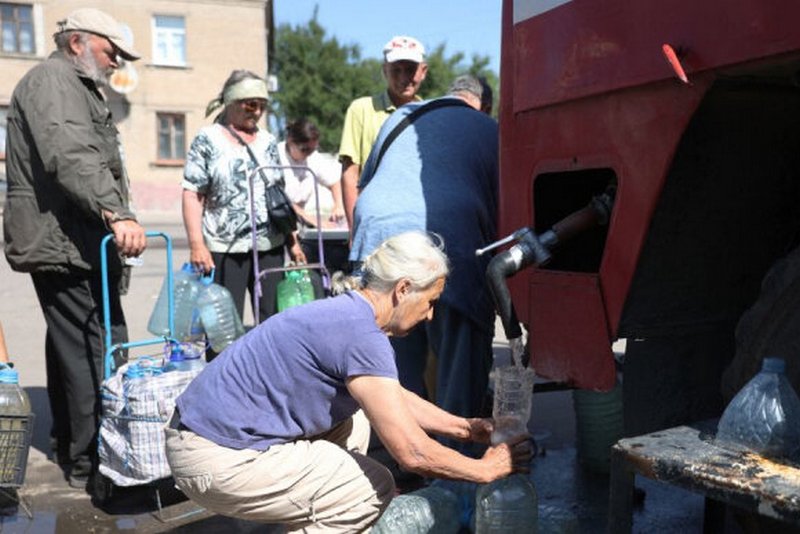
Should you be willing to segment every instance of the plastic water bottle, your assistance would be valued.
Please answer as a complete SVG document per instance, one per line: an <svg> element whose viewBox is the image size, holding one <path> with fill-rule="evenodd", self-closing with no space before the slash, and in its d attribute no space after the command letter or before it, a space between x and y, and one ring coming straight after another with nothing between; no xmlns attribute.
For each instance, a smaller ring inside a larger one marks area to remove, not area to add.
<svg viewBox="0 0 800 534"><path fill-rule="evenodd" d="M196 300L201 288L199 284L199 277L191 263L183 263L182 268L173 275L174 312L174 322L175 332L171 332L174 338L181 340L189 340L193 313ZM169 315L168 304L168 282L166 277L163 282L159 296L148 323L148 331L154 335L163 336L170 335L168 319Z"/></svg>
<svg viewBox="0 0 800 534"><path fill-rule="evenodd" d="M480 534L496 534L510 532L519 533L537 533L538 511L538 499L533 484L527 476L517 473L481 486L477 489L476 500L476 522L475 533ZM492 443L496 445L528 432L527 425L530 414L533 386L535 375L533 369L519 365L510 365L493 370L491 376L494 386L493 418L495 427L491 437Z"/></svg>
<svg viewBox="0 0 800 534"><path fill-rule="evenodd" d="M210 345L213 350L218 353L239 337L245 333L240 317L230 293L226 288L213 282L213 277L202 277L201 282L203 287L197 299L196 305L200 320L204 329Z"/></svg>
<svg viewBox="0 0 800 534"><path fill-rule="evenodd" d="M764 358L761 371L752 378L737 394L730 402L719 422L716 440L721 446L736 449L748 449L767 457L800 461L800 400L785 375L785 361L779 358Z"/></svg>
<svg viewBox="0 0 800 534"><path fill-rule="evenodd" d="M467 529L471 532L475 532L475 510L476 492L478 487L478 483L458 480L452 480L438 479L431 482L431 487L435 487L442 488L454 494L458 498L459 512L458 518L462 529Z"/></svg>
<svg viewBox="0 0 800 534"><path fill-rule="evenodd" d="M18 372L14 369L5 364L0 364L0 416L13 416L26 417L30 415L31 411L31 405L27 394L19 384L18 376Z"/></svg>
<svg viewBox="0 0 800 534"><path fill-rule="evenodd" d="M279 312L289 308L303 304L314 300L314 291L307 270L294 270L286 272L285 277L278 285L277 290L278 299L277 306Z"/></svg>
<svg viewBox="0 0 800 534"><path fill-rule="evenodd" d="M538 522L538 499L533 485L529 478L525 475L517 473L481 486L477 489L476 502L476 534L499 534L503 533L526 534L537 534Z"/></svg>
<svg viewBox="0 0 800 534"><path fill-rule="evenodd" d="M187 343L182 343L178 344L171 344L170 349L169 360L167 364L164 368L164 372L175 371L195 371L199 372L205 366L205 362L202 357L202 352L199 348Z"/></svg>
<svg viewBox="0 0 800 534"><path fill-rule="evenodd" d="M31 413L31 407L28 395L19 385L18 372L4 363L0 363L0 434L3 438L0 442L0 485L20 485L24 478L27 461L29 442L27 438L32 430L29 417Z"/></svg>
<svg viewBox="0 0 800 534"><path fill-rule="evenodd" d="M378 521L370 531L374 534L424 534L428 533L447 534L457 534L460 528L458 497L448 490L441 487L429 486L394 498Z"/></svg>
<svg viewBox="0 0 800 534"><path fill-rule="evenodd" d="M315 294L314 289L309 272L306 268L300 271L302 275L300 283L301 294L303 295L303 302L306 303L315 300Z"/></svg>
<svg viewBox="0 0 800 534"><path fill-rule="evenodd" d="M528 433L527 427L530 416L532 395L535 374L533 369L519 365L510 365L496 368L489 375L493 384L494 396L492 417L494 422L494 430L491 437L492 444L496 445L520 435Z"/></svg>

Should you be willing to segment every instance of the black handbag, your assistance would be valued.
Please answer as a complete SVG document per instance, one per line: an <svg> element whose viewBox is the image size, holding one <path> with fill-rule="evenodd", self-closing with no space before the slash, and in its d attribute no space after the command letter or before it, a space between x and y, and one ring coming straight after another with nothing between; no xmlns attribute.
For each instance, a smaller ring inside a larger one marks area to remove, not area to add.
<svg viewBox="0 0 800 534"><path fill-rule="evenodd" d="M285 235L291 234L297 230L297 224L298 220L297 215L290 200L281 184L277 183L270 184L262 169L258 169L266 185L265 200L269 218L269 225L279 233ZM260 163L250 147L230 126L226 126L229 132L245 147L256 166L260 168Z"/></svg>

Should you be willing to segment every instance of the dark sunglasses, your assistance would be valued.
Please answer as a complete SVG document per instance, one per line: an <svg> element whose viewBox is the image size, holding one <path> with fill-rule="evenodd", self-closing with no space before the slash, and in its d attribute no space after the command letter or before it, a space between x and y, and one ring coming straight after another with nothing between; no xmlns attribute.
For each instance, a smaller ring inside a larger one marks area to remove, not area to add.
<svg viewBox="0 0 800 534"><path fill-rule="evenodd" d="M304 154L308 155L312 153L316 150L316 146L307 143L303 144L292 142L290 143L299 151Z"/></svg>
<svg viewBox="0 0 800 534"><path fill-rule="evenodd" d="M254 99L250 100L244 100L240 101L242 108L246 111L250 112L263 111L266 107L266 102L262 100Z"/></svg>

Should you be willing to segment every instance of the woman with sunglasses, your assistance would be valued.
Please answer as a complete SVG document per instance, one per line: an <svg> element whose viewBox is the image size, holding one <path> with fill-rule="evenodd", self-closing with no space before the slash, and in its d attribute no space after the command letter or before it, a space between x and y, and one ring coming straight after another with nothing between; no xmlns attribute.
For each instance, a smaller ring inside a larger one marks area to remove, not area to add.
<svg viewBox="0 0 800 534"><path fill-rule="evenodd" d="M318 225L317 215L319 210L320 224L323 229L337 228L347 230L342 199L341 178L341 165L333 156L318 152L320 132L313 122L305 118L300 118L288 123L286 127L286 140L278 144L279 157L283 166L291 167L284 170L287 196L293 203L301 225L314 228ZM345 270L348 265L348 257L349 249L347 239L340 240L325 240L324 245L324 257L326 266L329 271ZM301 238L300 243L307 260L313 263L319 261L318 243L316 239ZM312 271L311 276L317 297L323 296L322 284L318 273Z"/></svg>
<svg viewBox="0 0 800 534"><path fill-rule="evenodd" d="M214 281L226 287L231 293L240 315L244 312L245 290L254 291L254 280L252 260L252 232L256 231L259 271L284 265L284 249L288 249L291 259L298 262L306 262L295 232L282 233L270 223L264 199L267 182L284 185L283 172L278 168L266 168L254 178L255 230L252 226L248 190L248 179L259 165L280 166L275 136L258 126L268 103L266 81L250 71L236 69L227 79L220 94L207 106L206 117L221 108L212 125L203 127L194 139L187 155L184 172L182 204L184 223L190 248L190 262L205 274L215 268ZM259 310L252 310L262 321L276 312L276 288L282 277L279 272L267 274L262 280Z"/></svg>
<svg viewBox="0 0 800 534"><path fill-rule="evenodd" d="M320 209L322 228L340 227L344 220L344 213L341 188L341 164L333 157L328 157L318 152L320 132L317 126L311 121L305 118L300 118L287 123L285 140L277 145L282 165L293 167L284 171L286 182L286 193L295 205L298 214L304 225L317 226L317 209ZM319 186L315 194L314 177L316 177ZM315 200L318 192L319 201Z"/></svg>

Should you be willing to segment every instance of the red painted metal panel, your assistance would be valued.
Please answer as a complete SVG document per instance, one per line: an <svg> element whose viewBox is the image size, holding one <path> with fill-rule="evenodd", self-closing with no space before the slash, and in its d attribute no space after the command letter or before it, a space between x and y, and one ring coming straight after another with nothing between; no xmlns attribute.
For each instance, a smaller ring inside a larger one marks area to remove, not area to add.
<svg viewBox="0 0 800 534"><path fill-rule="evenodd" d="M800 17L800 3L795 0L738 0L734 2L683 0L573 0L568 3L517 24L513 29L511 53L515 56L514 78L504 77L513 83L513 104L515 112L623 88L637 86L672 77L673 73L662 53L662 44L671 44L680 54L690 81L697 72L800 49L800 36L796 22Z"/></svg>
<svg viewBox="0 0 800 534"><path fill-rule="evenodd" d="M615 338L632 277L678 143L700 102L718 74L714 68L767 60L774 55L800 50L800 31L796 31L800 3L793 0L743 0L735 2L679 0L574 0L514 26L512 0L504 0L500 108L500 230L503 235L534 223L533 183L539 173L611 167L617 175L618 190L601 267L596 278L598 289L587 289L583 276L527 269L508 280L518 317L535 328L533 357L545 375L590 388L607 388L612 360L609 340ZM680 63L688 75L690 85L680 82L663 54L662 44L669 44L677 50ZM587 322L575 320L588 313Z"/></svg>
<svg viewBox="0 0 800 534"><path fill-rule="evenodd" d="M533 366L538 375L561 382L568 382L580 388L587 389L610 390L614 385L616 375L598 276L589 274L561 273L542 271L535 271L530 278L530 307L529 342Z"/></svg>

